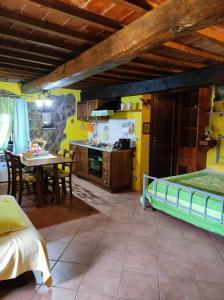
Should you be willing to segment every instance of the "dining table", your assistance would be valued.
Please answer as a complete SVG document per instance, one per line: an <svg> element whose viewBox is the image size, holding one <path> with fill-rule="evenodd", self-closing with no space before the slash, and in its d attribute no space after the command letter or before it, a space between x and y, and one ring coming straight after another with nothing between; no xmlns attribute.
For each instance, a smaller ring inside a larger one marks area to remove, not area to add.
<svg viewBox="0 0 224 300"><path fill-rule="evenodd" d="M27 158L21 157L21 163L25 166L31 168L35 168L36 182L36 189L37 207L42 207L44 202L44 192L45 188L44 177L44 167L47 166L53 166L54 171L55 193L55 199L57 204L60 204L60 191L59 186L58 165L60 164L67 163L71 163L73 160L69 157L65 157L58 154L48 154L47 156L43 157L33 157Z"/></svg>

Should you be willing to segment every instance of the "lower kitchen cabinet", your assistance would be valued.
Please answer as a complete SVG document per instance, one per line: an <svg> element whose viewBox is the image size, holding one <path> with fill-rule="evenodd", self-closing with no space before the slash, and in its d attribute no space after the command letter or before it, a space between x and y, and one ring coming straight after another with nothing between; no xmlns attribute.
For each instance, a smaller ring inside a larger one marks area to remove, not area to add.
<svg viewBox="0 0 224 300"><path fill-rule="evenodd" d="M74 174L97 184L113 192L118 192L127 190L131 190L132 184L133 152L131 149L125 150L117 150L109 152L105 151L102 151L101 160L102 158L101 172L101 176L97 176L90 172L89 173L88 151L88 147L76 146L70 144L70 149L75 151L75 161L73 171ZM97 168L99 168L99 164L97 164ZM92 169L92 163L91 166Z"/></svg>
<svg viewBox="0 0 224 300"><path fill-rule="evenodd" d="M132 171L133 155L132 150L119 150L110 153L110 163L107 164L111 167L108 173L108 184L107 182L107 178L105 181L108 185L110 181L110 189L114 191L127 190L131 189L132 183Z"/></svg>
<svg viewBox="0 0 224 300"><path fill-rule="evenodd" d="M76 146L75 149L75 159L73 171L76 175L83 177L88 177L88 148L87 148Z"/></svg>

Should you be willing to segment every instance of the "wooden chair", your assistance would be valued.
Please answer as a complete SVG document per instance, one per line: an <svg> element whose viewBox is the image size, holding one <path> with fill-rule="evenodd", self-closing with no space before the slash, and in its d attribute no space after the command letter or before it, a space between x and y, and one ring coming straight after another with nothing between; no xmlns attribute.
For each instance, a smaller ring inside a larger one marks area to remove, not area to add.
<svg viewBox="0 0 224 300"><path fill-rule="evenodd" d="M59 184L61 184L63 193L66 193L66 186L68 183L70 196L72 196L72 171L73 163L75 156L75 152L71 150L61 149L63 150L59 150L59 153L63 152L62 153L63 157L70 157L72 160L72 162L66 163L61 164L61 168L58 168L58 172ZM52 168L48 168L47 171L48 182L53 182L53 186L54 184L54 172Z"/></svg>
<svg viewBox="0 0 224 300"><path fill-rule="evenodd" d="M11 195L13 195L16 199L17 190L19 193L18 202L20 206L22 202L22 194L24 189L28 189L29 191L30 187L32 187L35 194L35 186L36 178L33 174L29 173L23 172L21 160L20 156L12 153L9 153L11 166L12 174L12 186Z"/></svg>
<svg viewBox="0 0 224 300"><path fill-rule="evenodd" d="M6 150L5 149L4 153L6 161L7 167L8 179L7 194L10 195L12 191L11 192L12 178L12 168L11 164L10 157L11 152Z"/></svg>

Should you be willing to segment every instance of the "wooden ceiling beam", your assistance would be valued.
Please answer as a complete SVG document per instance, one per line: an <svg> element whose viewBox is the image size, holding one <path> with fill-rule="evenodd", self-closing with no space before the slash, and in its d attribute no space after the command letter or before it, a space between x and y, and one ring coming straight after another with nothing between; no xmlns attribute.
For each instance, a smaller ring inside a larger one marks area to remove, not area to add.
<svg viewBox="0 0 224 300"><path fill-rule="evenodd" d="M74 18L82 22L86 25L91 25L98 28L112 32L114 32L123 28L122 24L115 20L113 20L107 17L78 7L61 1L51 0L29 0L30 2L44 6L42 7L53 9L53 10L58 12L62 12L66 14L70 17L72 16Z"/></svg>
<svg viewBox="0 0 224 300"><path fill-rule="evenodd" d="M203 0L185 0L184 5L182 1L176 0L168 0L156 9L155 8L121 30L115 33L108 38L84 52L77 57L67 62L49 74L23 85L23 92L31 93L43 89L49 89L66 86L94 75L108 70L120 65L127 63L135 58L140 54L156 47L170 40L184 35L189 33L220 22L224 20L224 11L223 0L207 0L205 6Z"/></svg>
<svg viewBox="0 0 224 300"><path fill-rule="evenodd" d="M16 58L8 57L6 57L0 54L0 62L2 63L6 63L12 65L24 67L34 70L39 70L48 72L53 69L51 67L37 63L32 62L28 61L23 61Z"/></svg>
<svg viewBox="0 0 224 300"><path fill-rule="evenodd" d="M202 57L209 60L219 62L224 62L224 56L219 55L209 52L203 50L190 46L182 44L177 43L172 41L168 41L163 45L168 47L184 53L200 57Z"/></svg>
<svg viewBox="0 0 224 300"><path fill-rule="evenodd" d="M187 68L199 68L206 67L206 64L196 62L192 62L184 60L174 58L167 56L162 56L157 54L151 53L148 52L148 53L139 54L141 55L139 56L145 59L148 59L155 62L162 63L166 63L174 65L181 66Z"/></svg>
<svg viewBox="0 0 224 300"><path fill-rule="evenodd" d="M102 72L102 76L105 76L106 78L110 77L108 78L118 78L126 80L141 80L148 79L149 76L137 75L130 74L126 73L127 74L122 73L118 73L120 72L118 71L111 70L103 73Z"/></svg>
<svg viewBox="0 0 224 300"><path fill-rule="evenodd" d="M137 67L136 66L129 63L128 64L117 67L120 68L122 67L123 70L126 70L126 73L129 73L129 71L131 72L132 70L139 71L147 71L147 74L155 77L159 77L165 74L163 73L165 72L161 72L150 69Z"/></svg>
<svg viewBox="0 0 224 300"><path fill-rule="evenodd" d="M98 75L98 77L94 77L94 76L84 81L88 82L101 83L101 82L107 84L116 84L117 82L117 85L120 81L121 80L113 79L109 79L102 76ZM126 80L122 81L125 82L125 81Z"/></svg>
<svg viewBox="0 0 224 300"><path fill-rule="evenodd" d="M136 70L126 65L122 66L120 66L111 70L110 71L110 72L113 71L119 72L121 74L130 74L139 75L146 76L146 77L150 75L150 72L145 70L144 71L137 69Z"/></svg>
<svg viewBox="0 0 224 300"><path fill-rule="evenodd" d="M39 71L38 74L31 72L30 72L26 70L19 70L16 68L12 66L9 66L7 67L0 62L0 72L11 73L20 75L25 76L35 77L36 74L36 76L40 75Z"/></svg>
<svg viewBox="0 0 224 300"><path fill-rule="evenodd" d="M204 28L194 33L194 35L196 35L202 38L208 39L209 40L221 46L224 46L224 33L209 27L208 28ZM161 3L156 0L147 0L147 4L146 6L142 5L138 5L139 6L147 11L157 7L161 5L163 1ZM136 5L137 3L142 1L134 0L129 1L127 0L123 0L126 2L136 2ZM148 8L147 6L148 4ZM202 65L201 67L203 67Z"/></svg>
<svg viewBox="0 0 224 300"><path fill-rule="evenodd" d="M143 62L141 59L137 58L130 62L129 61L129 65L132 65L138 67L138 66L145 69L152 70L160 72L173 73L178 73L184 70L182 69L184 68L166 67L160 66L151 64L144 60Z"/></svg>
<svg viewBox="0 0 224 300"><path fill-rule="evenodd" d="M14 82L19 83L27 81L29 78L29 80L33 78L32 77L28 78L21 76L17 76L9 74L0 73L0 81L7 82Z"/></svg>
<svg viewBox="0 0 224 300"><path fill-rule="evenodd" d="M36 78L33 76L27 75L23 75L18 73L14 73L3 71L2 71L0 67L0 76L2 75L6 76L6 78L12 77L15 78L20 79L20 78L24 79L28 79L27 80L32 78Z"/></svg>
<svg viewBox="0 0 224 300"><path fill-rule="evenodd" d="M31 55L32 54L18 52L16 48L16 50L12 50L1 48L2 45L0 43L0 56L3 56L9 58L16 58L17 60L26 61L24 62L38 63L38 64L43 66L44 68L44 65L49 66L56 66L59 64L54 61L53 61L49 58L39 56Z"/></svg>
<svg viewBox="0 0 224 300"><path fill-rule="evenodd" d="M24 53L31 54L39 59L40 58L46 58L56 62L64 62L66 59L68 55L60 51L54 50L54 52L49 51L49 49L45 47L34 47L34 45L18 41L8 40L4 38L0 38L0 47L5 49L14 50L16 49L17 53L20 52Z"/></svg>
<svg viewBox="0 0 224 300"><path fill-rule="evenodd" d="M0 18L15 22L24 26L28 26L30 28L44 32L48 34L53 34L57 36L59 36L66 39L71 39L80 42L84 42L90 44L94 44L102 40L102 39L97 36L94 36L91 34L86 33L63 27L59 25L36 19L32 17L10 10L1 7L0 12Z"/></svg>
<svg viewBox="0 0 224 300"><path fill-rule="evenodd" d="M49 51L56 49L58 50L59 49L67 52L71 51L75 51L75 47L69 43L65 41L61 41L51 38L50 40L48 37L44 36L37 35L37 34L33 32L31 33L22 32L16 29L17 28L10 29L12 28L5 28L2 26L0 26L0 34L3 36L12 38L16 40L23 41L21 42L27 41L39 46L41 45L49 47Z"/></svg>
<svg viewBox="0 0 224 300"><path fill-rule="evenodd" d="M34 76L35 77L42 76L47 73L46 72L45 70L45 72L40 70L32 69L28 68L24 66L16 65L12 63L8 63L1 60L0 63L0 65L1 67L13 69L17 71L23 71L28 72Z"/></svg>
<svg viewBox="0 0 224 300"><path fill-rule="evenodd" d="M123 6L125 5L128 9L132 10L136 10L142 12L142 13L146 13L147 11L146 12L145 8L143 8L135 4L134 5L134 1L118 0L113 0L113 2L119 5L123 5Z"/></svg>
<svg viewBox="0 0 224 300"><path fill-rule="evenodd" d="M139 7L145 10L149 11L153 9L153 7L149 2L142 0L124 0L124 2L131 4L137 7Z"/></svg>
<svg viewBox="0 0 224 300"><path fill-rule="evenodd" d="M195 35L199 36L199 37L207 39L223 47L224 45L224 33L220 31L210 28L205 28L196 32Z"/></svg>
<svg viewBox="0 0 224 300"><path fill-rule="evenodd" d="M98 80L104 82L111 82L118 83L122 80L115 78L107 76L109 75L105 76L103 75L105 74L97 74L95 75L90 78L87 79L90 80ZM124 77L123 81L127 81Z"/></svg>
<svg viewBox="0 0 224 300"><path fill-rule="evenodd" d="M115 85L108 87L93 89L89 89L81 93L81 100L86 101L84 100L98 99L96 98L104 99L116 97L136 95L140 95L150 93L189 88L204 86L207 86L215 84L219 85L224 83L224 64L219 64L199 69L190 70L177 74L159 78L157 79L147 80L139 82Z"/></svg>

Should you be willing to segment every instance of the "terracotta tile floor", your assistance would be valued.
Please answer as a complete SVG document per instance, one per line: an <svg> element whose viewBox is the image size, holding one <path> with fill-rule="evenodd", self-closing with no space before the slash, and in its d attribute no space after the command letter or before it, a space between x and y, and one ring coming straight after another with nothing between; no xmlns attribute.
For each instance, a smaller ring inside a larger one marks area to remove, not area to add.
<svg viewBox="0 0 224 300"><path fill-rule="evenodd" d="M27 285L21 288L15 288L14 281L0 282L0 299L20 300L24 299L83 300L180 300L195 300L199 299L214 300L224 300L224 238L202 230L157 211L143 211L139 204L139 194L133 192L117 194L111 194L90 183L74 177L73 182L74 196L71 200L68 196L60 206L55 205L37 209L34 204L32 195L24 195L23 208L47 242L50 262L52 270L53 286L50 290L41 284L41 275L35 271L35 277L31 277ZM0 186L0 194L5 194L5 186Z"/></svg>

